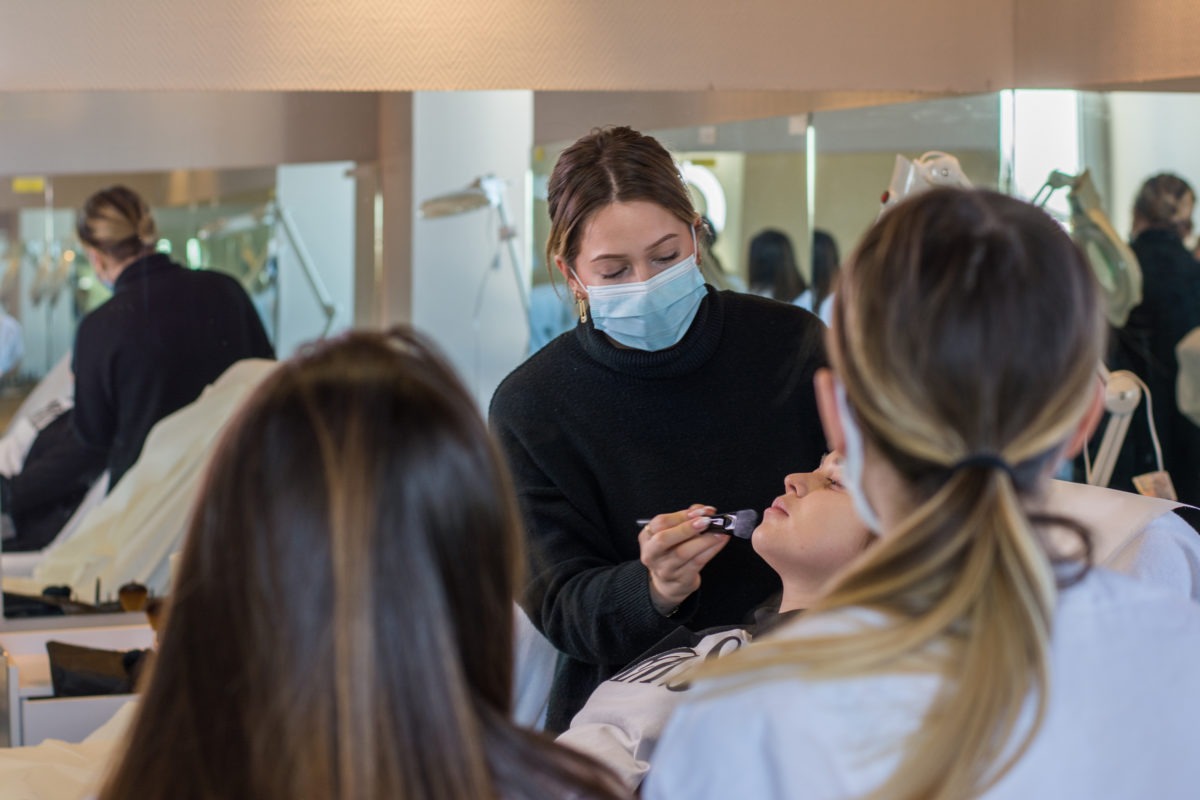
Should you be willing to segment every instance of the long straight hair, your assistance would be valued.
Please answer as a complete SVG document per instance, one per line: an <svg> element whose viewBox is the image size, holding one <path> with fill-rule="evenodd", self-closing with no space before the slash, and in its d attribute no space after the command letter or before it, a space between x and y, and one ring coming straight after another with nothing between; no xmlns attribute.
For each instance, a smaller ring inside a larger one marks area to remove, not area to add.
<svg viewBox="0 0 1200 800"><path fill-rule="evenodd" d="M513 599L523 552L509 476L470 397L443 361L409 331L354 333L315 347L279 368L257 391L223 435L191 522L159 652L125 754L100 795L103 800L131 798L392 798L465 800L469 798L610 797L608 778L596 765L516 727L509 721L513 675Z"/></svg>
<svg viewBox="0 0 1200 800"><path fill-rule="evenodd" d="M749 243L747 266L749 287L752 292L764 294L782 302L792 302L809 287L800 272L790 237L780 230L766 229L756 234Z"/></svg>
<svg viewBox="0 0 1200 800"><path fill-rule="evenodd" d="M814 312L818 312L822 303L833 292L840 265L840 257L837 242L829 232L816 228L813 232L811 263Z"/></svg>
<svg viewBox="0 0 1200 800"><path fill-rule="evenodd" d="M1040 725L1049 688L1048 652L1059 580L1077 579L1087 567L1057 572L1042 535L1049 525L1064 525L1081 535L1083 564L1089 559L1086 531L1070 521L1033 515L1026 511L1092 397L1104 328L1098 293L1086 260L1054 220L1028 204L994 193L938 188L895 207L869 231L843 273L830 334L831 359L864 436L901 478L910 510L831 590L818 612L857 607L875 611L880 622L841 634L764 642L714 664L709 673L793 672L815 679L926 670L943 677L932 707L903 746L897 770L871 797L904 800L966 798L986 792L1021 757ZM1013 471L985 461L954 469L964 457L983 453L1002 459ZM1035 697L1033 723L1024 727L1021 716L1031 695Z"/></svg>

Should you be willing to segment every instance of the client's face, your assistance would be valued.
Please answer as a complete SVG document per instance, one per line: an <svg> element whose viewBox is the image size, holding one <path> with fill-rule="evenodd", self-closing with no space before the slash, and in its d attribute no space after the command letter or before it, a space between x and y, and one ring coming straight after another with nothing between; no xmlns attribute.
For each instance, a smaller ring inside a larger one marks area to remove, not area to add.
<svg viewBox="0 0 1200 800"><path fill-rule="evenodd" d="M864 550L872 536L857 516L850 497L838 482L840 457L829 453L815 472L790 474L784 478L784 491L764 513L762 521L753 533L752 542L755 549L784 579L801 578L820 581L828 578Z"/></svg>

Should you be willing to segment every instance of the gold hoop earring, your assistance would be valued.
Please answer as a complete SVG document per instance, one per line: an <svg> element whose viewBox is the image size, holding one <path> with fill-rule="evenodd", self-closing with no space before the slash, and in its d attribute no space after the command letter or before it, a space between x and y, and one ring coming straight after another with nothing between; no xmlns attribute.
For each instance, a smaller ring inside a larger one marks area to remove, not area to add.
<svg viewBox="0 0 1200 800"><path fill-rule="evenodd" d="M588 306L587 301L584 297L577 296L576 301L579 318L580 323L587 323L587 318Z"/></svg>

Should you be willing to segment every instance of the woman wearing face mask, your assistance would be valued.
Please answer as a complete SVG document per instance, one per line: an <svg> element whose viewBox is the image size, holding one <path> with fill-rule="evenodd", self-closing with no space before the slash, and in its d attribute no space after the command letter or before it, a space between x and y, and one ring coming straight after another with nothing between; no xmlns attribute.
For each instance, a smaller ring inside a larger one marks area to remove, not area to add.
<svg viewBox="0 0 1200 800"><path fill-rule="evenodd" d="M1200 503L1200 428L1179 410L1176 396L1180 368L1175 348L1190 331L1200 326L1200 264L1184 244L1192 232L1195 195L1191 186L1177 175L1162 173L1145 180L1134 203L1131 246L1142 271L1142 302L1131 311L1124 327L1114 331L1110 363L1113 369L1130 369L1145 381L1152 399L1153 421L1161 448L1162 465L1172 478L1178 499L1190 504ZM1136 411L1110 483L1111 487L1134 491L1133 477L1157 470L1156 444L1147 423L1148 405L1144 402Z"/></svg>
<svg viewBox="0 0 1200 800"><path fill-rule="evenodd" d="M780 475L816 467L826 446L817 418L811 378L823 361L820 321L794 307L706 286L696 265L700 222L670 154L656 141L626 127L595 131L562 152L549 182L550 234L546 252L578 302L580 323L525 362L496 390L490 419L512 466L531 541L529 581L521 601L534 623L563 654L551 695L547 727L561 732L596 686L682 624L695 630L739 622L781 587L777 576L744 542L706 531L709 513L768 507Z"/></svg>
<svg viewBox="0 0 1200 800"><path fill-rule="evenodd" d="M1046 511L1049 485L1058 463L1079 451L1103 406L1096 372L1105 333L1100 295L1087 261L1054 220L1031 205L995 193L936 188L895 206L868 232L843 273L830 331L832 369L818 373L817 393L831 443L847 454L841 480L877 539L806 615L705 669L710 679L694 687L667 727L649 778L648 798L887 798L891 800L1192 797L1200 783L1193 736L1200 707L1200 608L1185 598L1097 567L1089 570L1090 534L1081 523Z"/></svg>

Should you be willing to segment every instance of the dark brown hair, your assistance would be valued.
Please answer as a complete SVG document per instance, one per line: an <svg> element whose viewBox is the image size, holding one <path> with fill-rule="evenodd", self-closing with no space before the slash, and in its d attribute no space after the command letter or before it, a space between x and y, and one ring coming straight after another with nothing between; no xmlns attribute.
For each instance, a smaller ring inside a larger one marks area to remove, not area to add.
<svg viewBox="0 0 1200 800"><path fill-rule="evenodd" d="M358 332L312 347L270 376L229 426L212 461L187 538L159 652L126 752L100 796L106 800L145 798L473 798L610 797L607 775L590 761L516 727L509 719L513 678L513 600L523 554L518 517L507 471L471 398L445 363L413 333L397 329L389 335Z"/></svg>
<svg viewBox="0 0 1200 800"><path fill-rule="evenodd" d="M549 180L548 199L551 227L546 246L547 264L552 276L556 256L572 266L577 257L584 228L595 212L614 202L649 201L664 207L687 225L694 226L698 217L673 158L657 140L627 127L596 129L574 143L559 156Z"/></svg>
<svg viewBox="0 0 1200 800"><path fill-rule="evenodd" d="M1190 197L1194 203L1195 195L1193 189L1185 180L1171 173L1161 173L1151 177L1144 182L1135 200L1133 212L1134 216L1135 235L1145 229L1165 230L1173 232L1182 238L1190 234L1192 226L1190 216L1183 216L1183 200Z"/></svg>
<svg viewBox="0 0 1200 800"><path fill-rule="evenodd" d="M807 289L806 282L800 273L791 239L784 232L773 229L765 229L754 236L749 243L748 264L748 281L750 290L784 302L791 302Z"/></svg>
<svg viewBox="0 0 1200 800"><path fill-rule="evenodd" d="M813 233L811 263L812 270L813 308L814 313L819 313L821 304L834 290L835 282L840 269L840 256L837 242L829 232L817 228Z"/></svg>
<svg viewBox="0 0 1200 800"><path fill-rule="evenodd" d="M102 190L90 196L77 215L76 230L79 239L86 245L94 248L119 261L123 261L143 255L154 250L158 229L148 206L136 192L124 186L117 185Z"/></svg>

